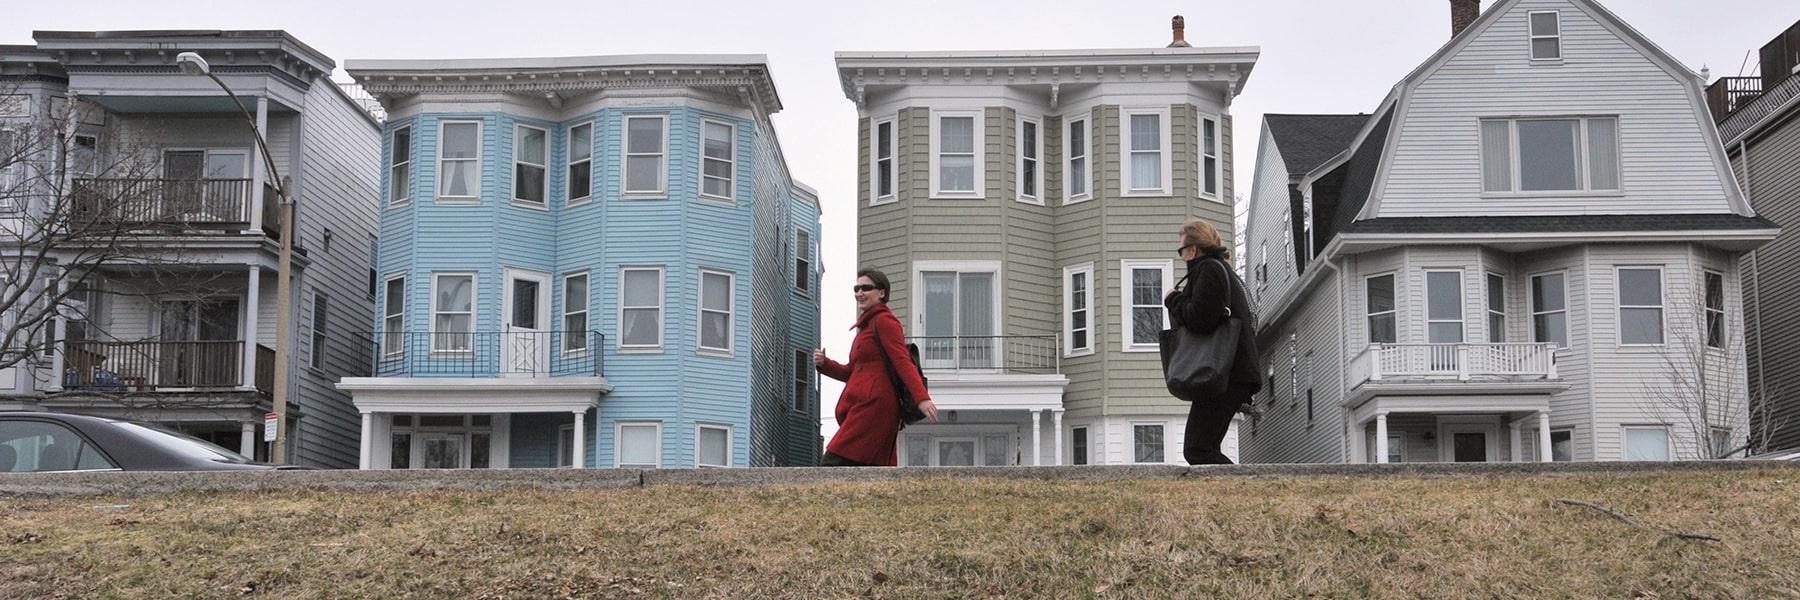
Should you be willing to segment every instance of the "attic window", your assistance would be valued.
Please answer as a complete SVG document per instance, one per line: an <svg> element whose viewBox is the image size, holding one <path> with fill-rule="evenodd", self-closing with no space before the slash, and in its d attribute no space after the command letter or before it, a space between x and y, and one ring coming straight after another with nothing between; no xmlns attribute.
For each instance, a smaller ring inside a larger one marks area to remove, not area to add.
<svg viewBox="0 0 1800 600"><path fill-rule="evenodd" d="M1529 12L1529 27L1531 59L1536 60L1556 60L1561 58L1560 49L1560 33L1559 12L1554 11Z"/></svg>

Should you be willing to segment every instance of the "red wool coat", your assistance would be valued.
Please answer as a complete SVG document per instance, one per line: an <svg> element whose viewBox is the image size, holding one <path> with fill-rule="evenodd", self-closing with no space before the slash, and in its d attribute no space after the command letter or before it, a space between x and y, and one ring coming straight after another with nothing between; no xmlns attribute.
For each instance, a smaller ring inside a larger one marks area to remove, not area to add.
<svg viewBox="0 0 1800 600"><path fill-rule="evenodd" d="M854 461L881 466L897 466L896 443L900 425L895 392L880 353L884 350L915 402L924 402L930 399L906 348L901 323L884 304L876 304L861 315L853 329L857 330L850 352L848 364L838 363L827 358L816 366L821 374L847 383L836 405L835 415L839 428L827 447L829 452ZM881 335L880 349L875 342L876 330Z"/></svg>

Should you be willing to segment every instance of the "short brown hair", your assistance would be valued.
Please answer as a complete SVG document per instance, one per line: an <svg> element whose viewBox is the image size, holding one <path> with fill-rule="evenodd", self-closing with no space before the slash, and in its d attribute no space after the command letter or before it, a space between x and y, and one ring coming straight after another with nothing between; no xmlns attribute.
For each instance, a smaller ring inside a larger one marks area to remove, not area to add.
<svg viewBox="0 0 1800 600"><path fill-rule="evenodd" d="M1184 245L1193 245L1198 246L1200 256L1215 256L1222 259L1230 260L1230 251L1223 243L1216 229L1205 220L1197 218L1191 218L1184 223L1181 230L1181 237Z"/></svg>
<svg viewBox="0 0 1800 600"><path fill-rule="evenodd" d="M883 292L881 301L885 304L888 300L890 282L887 276L881 271L872 269L863 269L857 273L858 278L867 277L877 289Z"/></svg>

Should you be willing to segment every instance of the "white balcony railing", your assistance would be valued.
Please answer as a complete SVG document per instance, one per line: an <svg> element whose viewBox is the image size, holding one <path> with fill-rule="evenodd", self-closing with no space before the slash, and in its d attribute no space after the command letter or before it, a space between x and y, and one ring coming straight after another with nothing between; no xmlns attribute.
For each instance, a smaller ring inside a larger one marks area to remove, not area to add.
<svg viewBox="0 0 1800 600"><path fill-rule="evenodd" d="M1461 381L1507 379L1558 379L1555 361L1555 346L1548 343L1442 343L1438 344L1378 344L1369 346L1351 361L1349 369L1352 383L1401 379L1452 379Z"/></svg>
<svg viewBox="0 0 1800 600"><path fill-rule="evenodd" d="M919 345L922 368L928 371L940 371L1036 374L1060 374L1060 336L910 336L906 341Z"/></svg>

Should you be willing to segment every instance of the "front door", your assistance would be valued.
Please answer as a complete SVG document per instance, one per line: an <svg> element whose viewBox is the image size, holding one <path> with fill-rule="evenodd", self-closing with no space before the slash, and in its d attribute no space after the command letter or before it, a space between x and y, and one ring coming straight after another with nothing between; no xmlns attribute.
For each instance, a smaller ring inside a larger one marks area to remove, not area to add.
<svg viewBox="0 0 1800 600"><path fill-rule="evenodd" d="M1452 462L1487 462L1486 450L1487 446L1486 434L1479 432L1457 432L1452 435Z"/></svg>
<svg viewBox="0 0 1800 600"><path fill-rule="evenodd" d="M977 441L973 438L936 438L935 443L936 466L975 466Z"/></svg>
<svg viewBox="0 0 1800 600"><path fill-rule="evenodd" d="M922 273L925 287L921 312L924 342L921 346L923 367L927 369L991 369L996 367L997 339L994 335L994 274L990 272L927 271Z"/></svg>
<svg viewBox="0 0 1800 600"><path fill-rule="evenodd" d="M420 451L419 468L430 469L444 469L465 468L464 453L464 435L459 433L419 433L418 440Z"/></svg>
<svg viewBox="0 0 1800 600"><path fill-rule="evenodd" d="M1498 424L1469 418L1462 418L1440 423L1439 461L1448 462L1490 462L1498 459Z"/></svg>
<svg viewBox="0 0 1800 600"><path fill-rule="evenodd" d="M502 376L523 377L549 376L550 337L547 332L549 279L548 274L508 270L502 316L503 330L501 344Z"/></svg>

